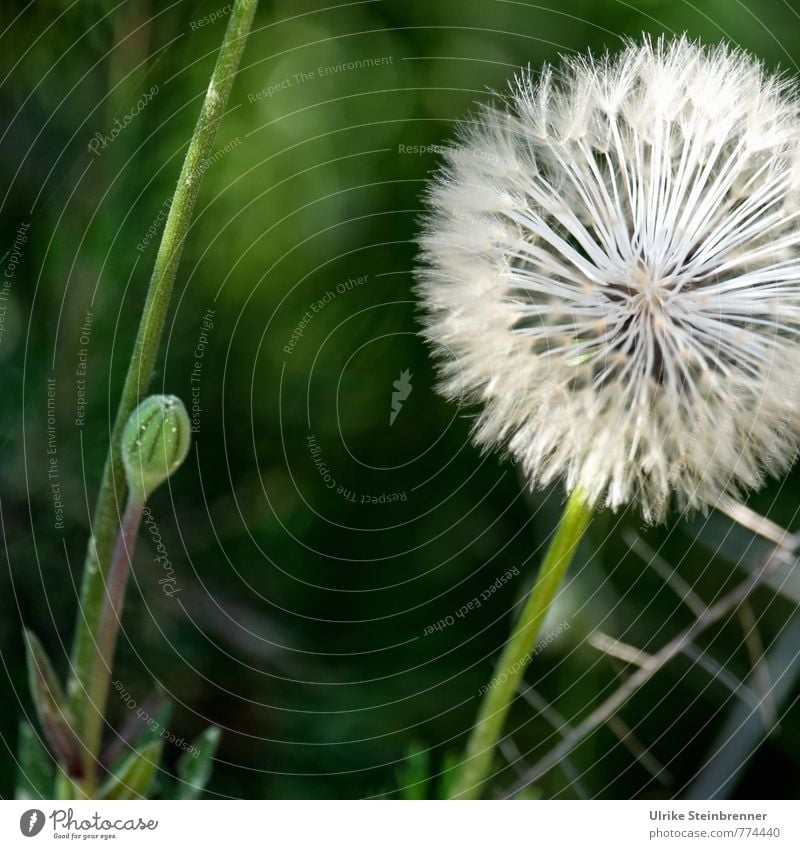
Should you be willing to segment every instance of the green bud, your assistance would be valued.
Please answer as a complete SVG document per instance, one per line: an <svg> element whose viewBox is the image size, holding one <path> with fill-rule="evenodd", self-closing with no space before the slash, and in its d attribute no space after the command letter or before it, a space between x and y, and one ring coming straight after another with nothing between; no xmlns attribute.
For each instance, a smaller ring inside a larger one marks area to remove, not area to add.
<svg viewBox="0 0 800 849"><path fill-rule="evenodd" d="M180 466L187 455L190 443L190 422L183 402L175 396L154 395L145 399L130 415L122 434L121 454L131 498L144 500Z"/></svg>

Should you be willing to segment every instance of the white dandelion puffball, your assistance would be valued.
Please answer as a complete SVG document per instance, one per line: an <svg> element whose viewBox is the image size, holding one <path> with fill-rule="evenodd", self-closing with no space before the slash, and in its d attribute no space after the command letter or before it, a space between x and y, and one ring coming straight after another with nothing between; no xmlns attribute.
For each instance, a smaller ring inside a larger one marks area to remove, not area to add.
<svg viewBox="0 0 800 849"><path fill-rule="evenodd" d="M506 446L534 485L562 478L570 491L578 487L587 502L617 508L634 500L648 520L661 520L673 494L679 506L701 509L761 484L766 473L779 474L793 462L800 438L800 109L790 80L770 74L750 55L723 45L709 49L683 38L627 45L618 56L565 58L560 68L519 76L507 100L463 123L429 192L418 287L425 314L425 334L438 355L444 394L481 405L474 434L480 446Z"/></svg>

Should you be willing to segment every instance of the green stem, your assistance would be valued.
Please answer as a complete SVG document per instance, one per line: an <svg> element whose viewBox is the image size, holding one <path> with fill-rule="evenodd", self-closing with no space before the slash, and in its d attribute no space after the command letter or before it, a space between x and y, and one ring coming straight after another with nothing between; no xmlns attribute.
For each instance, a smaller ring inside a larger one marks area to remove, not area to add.
<svg viewBox="0 0 800 849"><path fill-rule="evenodd" d="M470 735L465 754L451 792L451 798L467 799L478 798L491 767L495 747L501 735L506 718L527 665L530 661L542 623L592 514L579 492L574 490L568 501L558 527L546 554L535 583L528 596L521 614L495 668L494 676L482 701L478 717Z"/></svg>
<svg viewBox="0 0 800 849"><path fill-rule="evenodd" d="M112 673L113 661L119 633L127 583L130 574L136 539L142 516L144 500L129 500L121 522L106 582L106 592L96 634L97 640L92 672L89 683L89 698L95 710L89 712L84 727L83 743L91 759L93 765L97 763L101 744L105 709ZM84 777L83 791L87 798L92 798L96 783L96 769L92 768Z"/></svg>
<svg viewBox="0 0 800 849"><path fill-rule="evenodd" d="M127 419L145 393L151 378L165 322L175 277L196 200L218 128L224 112L257 5L258 0L236 0L196 126L186 154L160 244L132 354L115 419L92 525L92 534L87 549L71 659L71 674L67 689L67 696L79 735L84 739L94 726L102 706L93 704L91 697L98 630L102 613L106 579L110 565L122 506L125 501L125 479L120 457L120 437ZM93 755L87 747L86 771L94 771Z"/></svg>

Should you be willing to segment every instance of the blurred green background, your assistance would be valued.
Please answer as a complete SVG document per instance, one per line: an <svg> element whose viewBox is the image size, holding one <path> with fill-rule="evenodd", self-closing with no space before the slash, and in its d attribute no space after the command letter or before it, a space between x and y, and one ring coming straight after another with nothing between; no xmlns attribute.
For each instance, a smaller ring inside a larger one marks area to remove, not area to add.
<svg viewBox="0 0 800 849"><path fill-rule="evenodd" d="M262 2L198 203L153 388L195 402L198 430L189 462L149 505L174 571L176 593L166 596L152 538L142 529L115 675L140 704L158 681L176 704L169 730L188 740L212 721L224 731L208 795L255 798L431 795L463 744L517 600L532 578L558 513L561 492L527 495L512 464L469 445L471 412L439 400L419 328L412 286L421 191L455 122L520 69L575 51L616 49L624 36L685 32L713 43L725 37L793 74L800 54L800 12L784 0L564 0L538 3L479 0L381 0L341 3ZM2 252L12 252L19 225L30 224L11 282L0 342L2 562L0 573L0 796L12 795L17 721L29 711L20 624L34 628L65 675L84 546L112 417L158 242L162 221L226 23L223 1L0 3ZM572 626L537 658L526 679L550 709L517 700L490 793L502 791L625 680L634 666L610 659L586 641L596 629L653 653L694 619L652 564L629 546L636 534L708 602L732 587L766 556L770 547L721 514L644 529L636 515L598 515L551 621ZM666 798L720 785L731 771L709 759L716 737L757 691L744 619L733 614L666 666L621 712L533 785L528 795ZM739 797L796 796L800 790L800 722L795 613L799 600L797 573L786 569L778 586L756 590L749 606L763 650L776 653L780 685L763 721L780 725L765 741L760 716L733 740L732 760L745 766L720 792ZM797 527L800 471L751 498L749 505L789 530ZM463 619L453 614L515 566L520 572ZM412 390L390 426L393 385L407 369ZM53 503L48 446L55 445L64 528ZM111 692L111 719L121 724L129 711ZM52 429L48 434L48 379L55 381ZM454 624L426 635L432 624L451 616ZM167 771L181 751L168 749Z"/></svg>

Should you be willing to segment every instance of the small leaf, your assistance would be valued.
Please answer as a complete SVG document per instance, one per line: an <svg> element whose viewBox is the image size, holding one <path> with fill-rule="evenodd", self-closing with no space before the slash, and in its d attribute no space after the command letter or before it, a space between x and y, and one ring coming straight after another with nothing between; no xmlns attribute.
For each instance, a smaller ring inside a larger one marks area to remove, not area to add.
<svg viewBox="0 0 800 849"><path fill-rule="evenodd" d="M101 758L101 763L111 773L115 773L132 748L142 748L145 744L157 741L163 737L163 729L167 728L172 711L172 702L166 698L161 688L157 687L141 705L134 702L133 707L125 704L129 713L114 736Z"/></svg>
<svg viewBox="0 0 800 849"><path fill-rule="evenodd" d="M165 730L169 727L173 709L173 702L161 695L157 701L150 702L146 701L142 707L145 711L145 718L139 717L139 722L142 727L140 734L135 744L140 747L147 743L163 740L165 736Z"/></svg>
<svg viewBox="0 0 800 849"><path fill-rule="evenodd" d="M443 759L437 791L437 798L442 799L450 799L458 774L459 768L461 764L461 755L457 752L448 752Z"/></svg>
<svg viewBox="0 0 800 849"><path fill-rule="evenodd" d="M98 799L115 800L125 800L147 798L149 790L159 764L163 743L157 740L131 752L121 765L118 771L105 782L98 795Z"/></svg>
<svg viewBox="0 0 800 849"><path fill-rule="evenodd" d="M174 798L186 800L198 798L204 789L210 777L212 770L212 761L220 740L221 730L215 726L211 726L199 735L192 743L190 748L181 755L177 762L178 780Z"/></svg>
<svg viewBox="0 0 800 849"><path fill-rule="evenodd" d="M70 775L80 776L82 769L80 753L80 744L74 730L61 686L50 662L40 642L33 633L26 629L24 631L30 688L34 704L43 732L53 749L54 753Z"/></svg>
<svg viewBox="0 0 800 849"><path fill-rule="evenodd" d="M397 780L400 796L405 799L412 800L426 799L427 795L430 773L429 751L415 742L410 745L405 759L397 771Z"/></svg>
<svg viewBox="0 0 800 849"><path fill-rule="evenodd" d="M50 755L42 744L33 727L28 722L22 721L19 727L17 750L18 769L15 790L15 798L19 800L28 799L45 799L52 798L53 790L53 762Z"/></svg>

